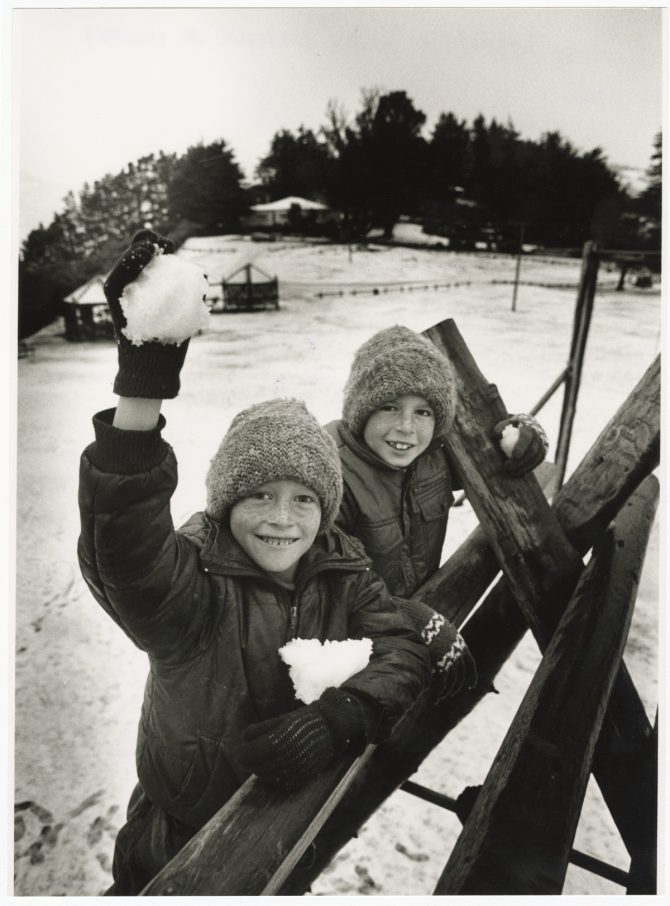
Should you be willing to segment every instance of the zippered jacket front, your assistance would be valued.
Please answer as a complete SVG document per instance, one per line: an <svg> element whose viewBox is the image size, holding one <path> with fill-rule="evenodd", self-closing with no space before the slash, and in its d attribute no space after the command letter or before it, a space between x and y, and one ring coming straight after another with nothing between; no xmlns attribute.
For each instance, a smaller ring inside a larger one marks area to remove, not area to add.
<svg viewBox="0 0 670 906"><path fill-rule="evenodd" d="M449 512L454 500L453 492L460 484L449 463L445 449L438 439L405 470L387 464L341 421L333 421L325 427L337 444L342 466L344 493L336 525L349 535L359 538L377 574L381 576L392 594L409 599L440 565Z"/></svg>

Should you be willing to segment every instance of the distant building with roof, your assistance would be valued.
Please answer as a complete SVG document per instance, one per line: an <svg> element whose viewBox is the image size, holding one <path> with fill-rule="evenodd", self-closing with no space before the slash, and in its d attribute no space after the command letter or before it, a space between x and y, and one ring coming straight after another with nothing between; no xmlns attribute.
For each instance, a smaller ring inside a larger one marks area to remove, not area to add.
<svg viewBox="0 0 670 906"><path fill-rule="evenodd" d="M287 226L300 223L321 224L332 223L339 219L338 214L326 205L321 203L297 196L288 196L274 201L252 205L249 213L244 219L244 224L249 228L269 228Z"/></svg>
<svg viewBox="0 0 670 906"><path fill-rule="evenodd" d="M114 329L103 287L108 274L97 274L64 298L65 335L67 340L78 341L114 338Z"/></svg>

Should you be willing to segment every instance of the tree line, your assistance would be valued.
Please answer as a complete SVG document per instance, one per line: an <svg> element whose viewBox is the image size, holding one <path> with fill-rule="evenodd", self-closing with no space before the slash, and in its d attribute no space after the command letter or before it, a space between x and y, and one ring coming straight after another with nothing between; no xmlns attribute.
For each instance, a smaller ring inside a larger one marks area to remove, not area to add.
<svg viewBox="0 0 670 906"><path fill-rule="evenodd" d="M537 142L522 138L513 126L477 116L471 124L447 112L439 116L429 136L424 135L426 116L403 91L363 90L359 111L350 119L336 101L328 102L323 123L318 129L279 130L255 170L256 186L248 188L233 151L223 139L190 147L185 154L149 154L65 197L63 210L47 225L31 231L22 246L19 264L19 334L24 337L50 321L60 310L62 298L93 275L108 270L135 230L147 225L180 243L189 236L239 232L242 219L260 193L272 199L295 195L324 202L342 215L332 239L361 242L372 228L380 228L388 238L401 215L422 223L426 232L448 237L450 249L471 248L476 238L488 237L500 250L517 251L521 240L543 247L579 248L588 238L610 248L660 249L661 195L661 134L655 137L645 190L636 198L629 194L599 148L582 153L557 131L544 134Z"/></svg>

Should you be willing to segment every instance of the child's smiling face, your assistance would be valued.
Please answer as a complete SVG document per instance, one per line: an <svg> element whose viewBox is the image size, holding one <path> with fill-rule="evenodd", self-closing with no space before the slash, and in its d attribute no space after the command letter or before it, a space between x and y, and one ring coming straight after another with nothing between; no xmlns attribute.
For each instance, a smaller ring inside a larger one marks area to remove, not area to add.
<svg viewBox="0 0 670 906"><path fill-rule="evenodd" d="M433 437L435 425L435 418L431 405L422 397L407 394L385 403L370 416L363 431L363 438L368 447L389 465L401 468L405 468L427 449Z"/></svg>
<svg viewBox="0 0 670 906"><path fill-rule="evenodd" d="M232 507L230 514L230 527L234 538L259 567L282 581L292 582L299 559L313 544L321 524L321 507L318 495L308 487L295 481L282 479L265 483Z"/></svg>

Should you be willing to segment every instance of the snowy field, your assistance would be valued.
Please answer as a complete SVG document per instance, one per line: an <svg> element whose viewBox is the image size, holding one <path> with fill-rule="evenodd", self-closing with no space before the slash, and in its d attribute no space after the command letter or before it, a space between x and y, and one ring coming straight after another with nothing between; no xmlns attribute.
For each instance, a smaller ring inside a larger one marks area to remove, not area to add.
<svg viewBox="0 0 670 906"><path fill-rule="evenodd" d="M17 568L15 691L15 793L16 797L15 894L31 896L97 896L109 886L113 842L135 781L134 746L147 661L95 603L81 580L76 559L78 459L82 448L92 440L91 414L114 404L115 346L111 343L67 344L57 325L28 340L33 354L18 361ZM348 252L346 247L251 242L237 237L192 240L181 254L202 264L212 281L249 259L280 278L281 310L214 315L207 331L193 340L182 376L182 394L162 407L168 423L164 435L176 448L181 479L172 507L176 525L204 505L206 467L233 415L243 406L275 396L300 396L323 423L339 416L342 390L354 349L377 329L399 322L419 331L445 318L453 317L485 376L497 386L510 412L529 410L564 368L569 351L579 261L525 259L516 309L511 311L512 286L515 264L513 257L463 255L397 247ZM430 895L461 828L455 815L397 791L314 884L314 894ZM613 292L617 274L604 272L594 311L568 467L570 473L660 349L660 296L659 289ZM454 798L468 785L481 783L539 662L538 650L528 634L495 682L500 694L489 696L426 760L415 779ZM658 527L652 536L625 658L652 721L657 703ZM592 780L574 846L627 870L628 857ZM621 894L622 888L570 866L565 894ZM452 512L444 555L455 549L476 523L468 504ZM553 444L557 439L561 392L539 414Z"/></svg>

